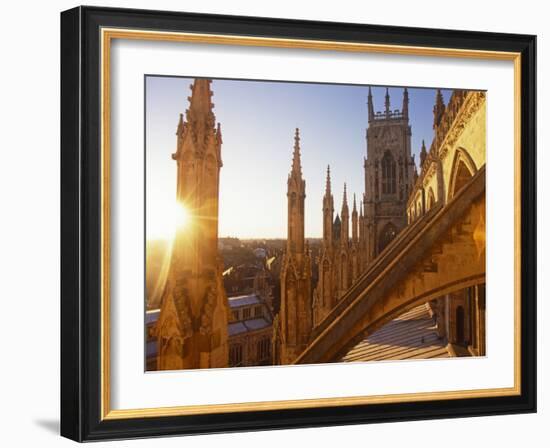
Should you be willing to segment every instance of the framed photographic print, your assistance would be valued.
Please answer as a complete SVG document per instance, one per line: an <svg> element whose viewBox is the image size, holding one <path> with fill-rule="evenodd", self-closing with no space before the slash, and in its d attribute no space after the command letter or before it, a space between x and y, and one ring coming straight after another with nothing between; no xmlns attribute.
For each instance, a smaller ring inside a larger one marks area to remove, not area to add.
<svg viewBox="0 0 550 448"><path fill-rule="evenodd" d="M535 36L86 7L61 13L62 324L61 434L77 441L532 412L536 410Z"/></svg>

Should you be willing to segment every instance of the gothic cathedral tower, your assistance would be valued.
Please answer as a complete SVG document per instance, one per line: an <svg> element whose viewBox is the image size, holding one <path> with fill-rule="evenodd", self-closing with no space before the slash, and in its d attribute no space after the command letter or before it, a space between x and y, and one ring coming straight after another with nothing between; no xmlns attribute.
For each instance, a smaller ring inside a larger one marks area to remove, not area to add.
<svg viewBox="0 0 550 448"><path fill-rule="evenodd" d="M334 203L331 187L330 171L328 168L325 192L323 199L323 239L318 263L319 269L319 278L314 293L313 313L314 317L313 323L314 327L320 324L347 291L360 274L361 264L360 266L361 247L359 243L360 237L360 218L358 214L355 195L354 196L351 218L351 241L349 233L350 217L347 195L347 188L345 182L343 193L341 213L333 221Z"/></svg>
<svg viewBox="0 0 550 448"><path fill-rule="evenodd" d="M313 321L313 325L316 326L321 322L334 306L337 300L336 285L334 269L334 260L335 246L333 229L334 211L334 200L331 189L330 166L327 169L325 193L323 197L323 237L319 260L319 277L317 286L314 292Z"/></svg>
<svg viewBox="0 0 550 448"><path fill-rule="evenodd" d="M349 254L349 210L347 200L347 194L346 185L344 182L344 187L342 203L341 216L340 249L339 247L338 262L339 269L338 272L338 296L341 297L346 292L350 285Z"/></svg>
<svg viewBox="0 0 550 448"><path fill-rule="evenodd" d="M305 224L305 181L302 177L300 155L300 144L299 129L296 129L292 168L288 178L287 189L288 213L288 229L286 249L281 270L281 306L279 319L281 332L280 337L280 364L291 364L308 344L312 326L311 281L311 259L308 246L304 238Z"/></svg>
<svg viewBox="0 0 550 448"><path fill-rule="evenodd" d="M158 340L158 365L160 370L190 369L228 366L227 332L228 312L227 298L223 287L221 271L222 266L218 253L218 210L220 170L222 166L221 153L222 139L220 125L216 126L211 97L210 80L196 79L191 86L190 105L184 120L181 114L177 129L177 150L171 157L177 162L177 190L176 197L178 204L188 215L187 223L177 228L172 248L172 254L168 277L162 299L160 316L156 329Z"/></svg>
<svg viewBox="0 0 550 448"><path fill-rule="evenodd" d="M368 127L366 135L367 145L367 157L364 161L365 179L365 193L363 203L363 209L364 215L361 219L360 236L361 240L360 245L366 248L366 259L362 260L362 265L366 266L380 253L406 224L406 203L414 183L415 165L414 160L411 156L411 132L408 108L409 104L408 91L404 88L402 110L390 111L390 97L387 88L385 99L385 111L375 113L371 90L369 86L368 101Z"/></svg>

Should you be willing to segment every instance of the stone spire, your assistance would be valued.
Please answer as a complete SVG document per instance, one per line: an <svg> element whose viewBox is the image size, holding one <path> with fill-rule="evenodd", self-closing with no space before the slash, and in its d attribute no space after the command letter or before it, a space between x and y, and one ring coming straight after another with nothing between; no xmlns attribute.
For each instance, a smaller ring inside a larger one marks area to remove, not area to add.
<svg viewBox="0 0 550 448"><path fill-rule="evenodd" d="M185 126L183 118L183 114L180 113L177 127L176 135L179 137L181 137L182 136L184 132Z"/></svg>
<svg viewBox="0 0 550 448"><path fill-rule="evenodd" d="M295 133L295 140L292 166L291 177L295 176L301 179L302 175L301 168L300 143L299 128L296 128Z"/></svg>
<svg viewBox="0 0 550 448"><path fill-rule="evenodd" d="M218 224L219 180L221 165L221 140L216 138L215 118L212 110L210 80L198 79L191 86L192 93L185 116L180 114L177 131L177 150L171 157L176 163L176 199L187 208L191 218L188 225L177 228L172 245L170 263L160 306L160 315L156 325L158 358L157 365L159 370L193 369L215 367L228 367L227 304L218 250Z"/></svg>
<svg viewBox="0 0 550 448"><path fill-rule="evenodd" d="M389 90L390 89L386 88L385 101L385 110L386 118L388 118L390 114L390 99Z"/></svg>
<svg viewBox="0 0 550 448"><path fill-rule="evenodd" d="M217 134L218 140L220 144L223 143L222 136L221 128L221 124L219 122L217 125Z"/></svg>
<svg viewBox="0 0 550 448"><path fill-rule="evenodd" d="M282 338L276 342L280 349L278 364L291 364L305 348L309 340L312 326L312 302L311 262L309 244L305 239L305 195L306 182L302 177L300 155L300 142L299 129L296 127L292 165L287 184L287 204L288 208L287 219L287 244L282 263L280 282L281 287L280 316Z"/></svg>
<svg viewBox="0 0 550 448"><path fill-rule="evenodd" d="M373 120L374 120L374 107L372 93L371 88L369 85L368 98L368 103L367 101L368 107L368 118L369 122Z"/></svg>
<svg viewBox="0 0 550 448"><path fill-rule="evenodd" d="M331 247L333 239L333 223L334 203L333 196L331 192L330 166L327 166L326 184L325 193L323 200L323 243L326 249L327 248Z"/></svg>
<svg viewBox="0 0 550 448"><path fill-rule="evenodd" d="M433 127L434 129L438 127L441 121L441 119L445 110L445 105L444 101L443 96L440 89L437 89L436 98L435 104L433 110L434 118Z"/></svg>
<svg viewBox="0 0 550 448"><path fill-rule="evenodd" d="M325 192L325 196L327 197L331 195L331 186L330 169L330 165L327 165L326 184Z"/></svg>
<svg viewBox="0 0 550 448"><path fill-rule="evenodd" d="M408 90L405 86L403 96L403 103L402 110L403 118L408 120L409 112L409 108L408 110L409 105L409 101Z"/></svg>
<svg viewBox="0 0 550 448"><path fill-rule="evenodd" d="M358 213L356 203L356 196L354 193L353 200L352 221L352 239L354 243L357 243L358 239Z"/></svg>
<svg viewBox="0 0 550 448"><path fill-rule="evenodd" d="M349 210L347 200L347 187L345 182L344 187L342 207L341 216L342 225L341 236L341 244L345 246L348 244L349 236Z"/></svg>
<svg viewBox="0 0 550 448"><path fill-rule="evenodd" d="M288 222L287 253L297 253L302 254L304 251L304 211L305 189L305 181L302 177L300 154L300 145L299 128L295 129L295 141L293 154L292 167L288 177L288 186L287 190L288 206Z"/></svg>
<svg viewBox="0 0 550 448"><path fill-rule="evenodd" d="M338 213L337 213L333 223L333 237L335 241L340 240L341 236L341 230L342 222Z"/></svg>
<svg viewBox="0 0 550 448"><path fill-rule="evenodd" d="M345 182L344 185L343 195L342 210L342 215L344 215L344 213L348 214L349 212L347 201L347 186Z"/></svg>
<svg viewBox="0 0 550 448"><path fill-rule="evenodd" d="M215 124L215 117L212 111L214 105L211 100L213 94L210 88L211 80L207 79L196 79L190 87L192 94L188 99L190 101L190 105L186 112L186 117L188 122L193 125L200 123L210 128L214 128Z"/></svg>
<svg viewBox="0 0 550 448"><path fill-rule="evenodd" d="M424 139L423 141L422 139L422 145L420 153L420 169L423 166L427 156L427 152Z"/></svg>

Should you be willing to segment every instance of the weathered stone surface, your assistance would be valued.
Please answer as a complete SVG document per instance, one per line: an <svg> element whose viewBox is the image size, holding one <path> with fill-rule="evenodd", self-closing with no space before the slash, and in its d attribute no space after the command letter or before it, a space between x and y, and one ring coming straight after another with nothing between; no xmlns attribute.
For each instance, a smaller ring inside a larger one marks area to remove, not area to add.
<svg viewBox="0 0 550 448"><path fill-rule="evenodd" d="M274 328L275 339L273 352L278 354L278 364L291 364L308 345L312 326L312 292L311 255L304 237L305 215L305 181L302 177L300 155L300 141L299 130L296 128L292 168L288 178L287 192L288 208L288 230L287 243L281 271L281 307L278 319L276 321L280 328Z"/></svg>
<svg viewBox="0 0 550 448"><path fill-rule="evenodd" d="M438 324L438 334L452 346L456 345L455 354L483 355L485 351L485 117L485 92L455 91L446 107L439 91L434 109L434 123L435 137L428 153L424 147L420 175L415 175L406 206L407 227L369 262L366 270L317 325L312 332L312 341L296 361L300 363L329 362L338 359L363 338L408 309L421 303L431 303L430 308ZM381 148L397 148L399 140L396 125L406 115L374 114L372 104L369 99L369 130L366 140L373 139L373 148L381 141ZM366 197L375 199L365 202L365 216L385 209L386 216L399 215L400 201L382 201L378 169L375 163L374 176L379 182L366 181ZM375 245L367 243L368 254L372 255ZM373 240L380 246L381 235Z"/></svg>
<svg viewBox="0 0 550 448"><path fill-rule="evenodd" d="M228 365L228 306L221 275L222 266L217 247L218 227L219 176L221 165L221 130L219 124L215 128L215 119L212 109L210 80L198 79L191 86L192 93L185 121L181 115L177 130L177 151L171 156L177 162L177 202L186 209L189 216L188 224L177 229L172 248L172 256L166 284L161 302L159 319L156 325L158 344L158 370L164 370L224 367Z"/></svg>

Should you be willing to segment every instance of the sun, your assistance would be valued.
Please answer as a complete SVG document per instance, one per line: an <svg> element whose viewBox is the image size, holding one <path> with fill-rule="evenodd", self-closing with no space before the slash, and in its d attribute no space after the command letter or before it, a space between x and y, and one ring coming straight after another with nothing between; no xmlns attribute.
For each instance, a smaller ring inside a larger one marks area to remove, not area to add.
<svg viewBox="0 0 550 448"><path fill-rule="evenodd" d="M152 209L147 211L147 239L152 240L160 239L167 240L172 240L175 236L177 232L181 232L189 227L191 223L191 214L188 207L183 203L179 201L167 201L163 203L157 203L150 207Z"/></svg>
<svg viewBox="0 0 550 448"><path fill-rule="evenodd" d="M174 214L173 212L174 218L175 230L179 230L183 229L189 225L190 219L190 214L188 208L184 204L180 202L176 202L174 209Z"/></svg>

